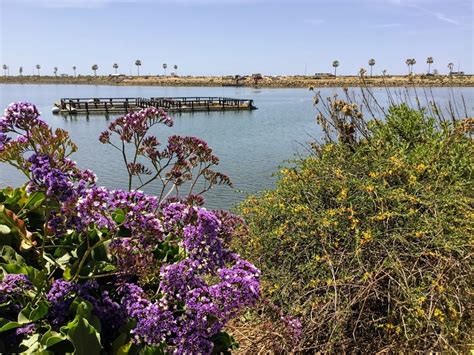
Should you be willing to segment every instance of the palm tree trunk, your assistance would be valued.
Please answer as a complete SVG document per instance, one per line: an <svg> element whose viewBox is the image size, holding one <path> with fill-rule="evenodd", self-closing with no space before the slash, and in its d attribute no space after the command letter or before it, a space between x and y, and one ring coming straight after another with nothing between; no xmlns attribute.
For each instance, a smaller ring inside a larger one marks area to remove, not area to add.
<svg viewBox="0 0 474 355"><path fill-rule="evenodd" d="M431 63L427 63L429 64L428 69L428 74L430 74L430 69Z"/></svg>
<svg viewBox="0 0 474 355"><path fill-rule="evenodd" d="M370 70L370 75L372 78L372 72L373 68L371 65Z"/></svg>
<svg viewBox="0 0 474 355"><path fill-rule="evenodd" d="M334 67L334 75L337 76L337 67Z"/></svg>

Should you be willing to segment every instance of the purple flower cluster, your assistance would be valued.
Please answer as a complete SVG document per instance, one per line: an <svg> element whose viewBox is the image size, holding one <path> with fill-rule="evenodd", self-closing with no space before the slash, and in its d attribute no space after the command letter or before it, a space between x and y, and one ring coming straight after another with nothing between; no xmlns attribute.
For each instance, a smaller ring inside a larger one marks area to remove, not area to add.
<svg viewBox="0 0 474 355"><path fill-rule="evenodd" d="M117 229L119 225L129 229L132 234L139 235L141 239L144 243L148 239L155 243L161 240L161 236L163 231L160 220L156 217L156 211L158 207L158 201L155 197L147 195L140 191L136 191L108 190L102 187L95 187L88 190L84 197L79 200L77 204L77 209L78 215L86 225L90 224L94 224L101 228L107 228L113 231ZM118 210L122 210L125 214L124 222L118 223L113 220L113 213Z"/></svg>
<svg viewBox="0 0 474 355"><path fill-rule="evenodd" d="M5 149L5 145L7 144L11 141L11 137L8 136L4 133L0 132L0 153Z"/></svg>
<svg viewBox="0 0 474 355"><path fill-rule="evenodd" d="M121 286L118 290L122 297L121 301L124 306L128 316L133 319L137 319L137 325L132 331L135 341L145 343L151 345L157 345L174 335L178 331L173 313L169 308L165 300L153 303L148 300L144 291L137 285L128 283Z"/></svg>
<svg viewBox="0 0 474 355"><path fill-rule="evenodd" d="M50 310L48 316L50 321L54 326L58 327L65 324L69 319L69 308L76 296L80 296L83 299L91 303L93 307L92 313L97 316L101 322L102 328L102 336L112 341L121 326L125 323L127 316L123 306L113 299L108 290L100 291L98 282L92 281L88 281L83 284L78 284L60 279L54 281L49 291L45 297L50 304Z"/></svg>
<svg viewBox="0 0 474 355"><path fill-rule="evenodd" d="M21 102L17 102L9 105L4 112L4 116L0 117L0 153L3 153L7 148L12 147L20 150L25 148L28 142L28 138L32 134L30 133L33 128L41 126L46 127L46 123L40 119L38 110L33 104ZM18 135L14 138L8 135L9 133L17 134Z"/></svg>
<svg viewBox="0 0 474 355"><path fill-rule="evenodd" d="M83 196L88 188L95 185L96 177L90 170L80 171L74 162L68 159L64 159L61 161L54 161L50 156L38 153L31 156L28 160L28 169L30 173L30 180L27 186L27 192L40 191L44 191L47 197L55 199L60 203L58 211L53 210L48 221L48 225L53 231L57 235L64 233L66 229L71 228L79 230L83 227L83 223L75 214L75 205L79 198Z"/></svg>
<svg viewBox="0 0 474 355"><path fill-rule="evenodd" d="M30 103L20 102L10 104L4 111L4 116L0 118L0 133L17 132L18 134L18 130L28 131L36 126L45 125L45 122L40 119L40 115L35 105Z"/></svg>
<svg viewBox="0 0 474 355"><path fill-rule="evenodd" d="M82 283L59 279L54 281L46 295L49 308L47 319L56 330L73 318L71 305L77 297L92 304L92 313L101 321L101 340L109 345L116 338L125 324L133 320L135 325L131 332L133 339L138 345L165 346L167 350L179 353L211 353L213 349L212 337L222 331L226 323L243 309L254 304L260 297L259 270L226 248L239 223L239 219L225 212L213 212L197 206L203 203L202 196L189 194L185 201L169 200L165 203L140 191L109 190L95 185L95 175L89 171L81 171L67 156L76 149L66 132L58 130L54 133L40 118L36 107L30 104L17 103L9 106L0 120L0 158L17 163L30 177L27 192L40 191L45 193L50 215L46 222L58 237L72 227L78 232L63 238L78 250L87 238L89 251L98 246L106 248L77 254L94 262L93 271L106 270L96 280ZM118 134L123 143L134 143L138 155L150 158L160 175L162 158L167 171L162 178L176 186L193 179L195 171L206 180L206 186L231 182L227 177L209 169L219 161L206 142L194 137L171 136L164 150L156 149L160 144L155 137L145 137L148 130L155 124L160 123L171 126L172 122L166 112L152 107L125 115L111 123L108 131L101 133L100 142L112 144L111 133ZM6 275L0 284L0 304L24 295L34 287L24 275ZM137 161L125 161L128 165L129 176L148 174L148 170ZM22 337L34 331L34 327L26 327L14 335ZM74 256L75 265L90 267L89 260L85 259L79 264ZM9 138L8 133L19 134L16 139ZM55 246L47 237L42 242ZM65 252L58 247L58 256ZM83 268L76 273L84 275ZM12 144L23 145L15 148Z"/></svg>
<svg viewBox="0 0 474 355"><path fill-rule="evenodd" d="M28 161L30 164L29 168L31 175L31 179L26 190L29 192L41 190L44 190L47 196L56 196L60 202L65 202L71 199L75 195L74 186L70 172L64 172L51 166L50 157L42 154L33 154Z"/></svg>
<svg viewBox="0 0 474 355"><path fill-rule="evenodd" d="M300 320L300 319L286 315L285 316L281 316L281 319L286 326L289 335L293 342L293 344L298 344L301 339L302 333L302 324Z"/></svg>
<svg viewBox="0 0 474 355"><path fill-rule="evenodd" d="M237 255L224 250L219 236L223 234L221 222L214 213L203 208L188 206L181 203L171 203L163 207L161 215L161 224L160 237L180 236L181 246L185 252L185 257L180 261L163 265L160 270L159 297L152 302L142 288L132 283L122 284L118 290L122 297L121 302L128 316L136 320L137 324L133 331L135 342L151 345L157 345L163 342L174 347L177 353L211 353L213 344L210 338L222 330L228 321L244 308L253 305L260 298L259 283L260 272L251 264L243 260ZM147 264L153 264L152 254L147 254L147 247L140 244L140 237L133 233L131 237L118 239L112 242L111 253L118 257L117 262L122 270L132 267L136 275ZM210 285L208 280L215 280Z"/></svg>
<svg viewBox="0 0 474 355"><path fill-rule="evenodd" d="M8 302L10 300L14 300L19 297L25 294L25 292L33 289L33 285L26 275L22 274L6 274L3 279L0 283L0 304ZM10 313L14 313L19 311L22 308L20 304L16 303L12 303L10 306Z"/></svg>
<svg viewBox="0 0 474 355"><path fill-rule="evenodd" d="M109 131L117 133L122 141L131 142L135 135L144 135L153 124L162 123L171 127L174 123L166 111L152 107L135 112L131 112L124 116L119 118L113 122L108 127ZM110 132L106 131L101 134L99 140L103 143L110 143Z"/></svg>
<svg viewBox="0 0 474 355"><path fill-rule="evenodd" d="M212 272L223 265L223 254L222 241L219 237L221 226L221 222L214 213L203 208L192 206L187 206L181 203L170 203L162 209L163 218L163 222L165 233L176 234L182 235L182 244L189 260L197 263L197 267L203 271L207 271Z"/></svg>
<svg viewBox="0 0 474 355"><path fill-rule="evenodd" d="M120 328L126 321L127 315L122 305L118 303L110 293L108 290L100 291L100 286L95 280L90 280L79 286L78 295L85 300L91 303L93 307L92 313L99 318L101 325L101 338L112 341L115 339Z"/></svg>
<svg viewBox="0 0 474 355"><path fill-rule="evenodd" d="M156 263L151 248L144 247L136 238L116 238L109 244L109 251L114 257L115 263L118 270L118 275L122 279L127 279L131 277L137 277L140 279L147 279L147 277L154 273L156 269Z"/></svg>
<svg viewBox="0 0 474 355"><path fill-rule="evenodd" d="M50 304L50 308L49 312L48 317L50 321L53 326L58 327L64 324L68 320L69 314L69 308L76 294L79 290L79 285L65 280L60 279L54 281L51 288L45 297Z"/></svg>
<svg viewBox="0 0 474 355"><path fill-rule="evenodd" d="M48 156L44 154L34 154L28 159L29 165L29 170L31 174L31 179L28 185L28 191L44 190L47 196L55 196L61 202L65 202L75 200L84 194L87 187L96 183L96 176L90 170L80 171L77 167L75 163L68 159L66 159L61 162L54 161ZM77 184L73 183L77 181Z"/></svg>

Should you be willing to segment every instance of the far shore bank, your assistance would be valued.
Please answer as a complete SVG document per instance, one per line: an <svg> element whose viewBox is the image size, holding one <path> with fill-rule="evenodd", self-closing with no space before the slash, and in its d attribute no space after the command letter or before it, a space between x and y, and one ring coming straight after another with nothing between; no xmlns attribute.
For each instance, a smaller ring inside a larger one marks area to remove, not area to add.
<svg viewBox="0 0 474 355"><path fill-rule="evenodd" d="M79 85L101 85L124 86L177 86L192 87L207 86L211 87L228 86L258 87L267 88L305 88L338 87L358 87L362 85L361 79L356 76L323 77L307 76L264 76L257 80L251 76L241 78L237 81L234 76L165 76L79 76L75 77L35 76L2 76L0 80L0 84L56 84ZM375 87L402 87L409 86L432 87L474 87L474 75L451 76L445 75L430 76L426 75L418 75L414 76L367 76L364 80L364 85Z"/></svg>

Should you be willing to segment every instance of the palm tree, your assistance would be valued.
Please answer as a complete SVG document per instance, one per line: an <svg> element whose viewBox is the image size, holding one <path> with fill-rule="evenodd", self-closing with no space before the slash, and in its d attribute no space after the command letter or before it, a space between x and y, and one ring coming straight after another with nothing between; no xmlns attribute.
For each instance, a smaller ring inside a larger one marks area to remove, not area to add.
<svg viewBox="0 0 474 355"><path fill-rule="evenodd" d="M162 67L163 67L164 71L164 75L166 76L166 73L167 65L165 62Z"/></svg>
<svg viewBox="0 0 474 355"><path fill-rule="evenodd" d="M140 59L139 61L138 58L135 62L135 64L137 67L137 76L141 75L139 73L139 68L142 64Z"/></svg>
<svg viewBox="0 0 474 355"><path fill-rule="evenodd" d="M5 64L4 63L2 67L4 71L4 76L6 77L7 76L7 72L8 66Z"/></svg>
<svg viewBox="0 0 474 355"><path fill-rule="evenodd" d="M387 72L387 71L385 68L382 72L383 76L386 76Z"/></svg>
<svg viewBox="0 0 474 355"><path fill-rule="evenodd" d="M93 70L94 74L94 76L97 76L96 72L98 69L99 68L97 64L93 64L95 65L92 65L91 69Z"/></svg>
<svg viewBox="0 0 474 355"><path fill-rule="evenodd" d="M406 60L406 63L408 67L409 73L409 75L412 74L413 70L413 65L416 64L416 60L414 58L410 58Z"/></svg>
<svg viewBox="0 0 474 355"><path fill-rule="evenodd" d="M411 74L411 70L410 67L411 63L411 59L409 57L405 62L408 68L408 74Z"/></svg>
<svg viewBox="0 0 474 355"><path fill-rule="evenodd" d="M413 57L411 60L411 72L413 75L413 67L416 63L416 61Z"/></svg>
<svg viewBox="0 0 474 355"><path fill-rule="evenodd" d="M432 63L434 62L433 57L428 57L426 63L427 61L428 67L428 74L430 74L430 68Z"/></svg>
<svg viewBox="0 0 474 355"><path fill-rule="evenodd" d="M54 71L53 71L55 76L57 77L58 67L54 67Z"/></svg>
<svg viewBox="0 0 474 355"><path fill-rule="evenodd" d="M339 62L338 60L334 60L332 63L332 65L334 68L334 75L337 76L337 67L339 66Z"/></svg>
<svg viewBox="0 0 474 355"><path fill-rule="evenodd" d="M40 73L41 65L37 64L36 67L36 68L38 72L38 76L40 76Z"/></svg>
<svg viewBox="0 0 474 355"><path fill-rule="evenodd" d="M19 68L19 74L21 77L23 72L23 68L21 65Z"/></svg>
<svg viewBox="0 0 474 355"><path fill-rule="evenodd" d="M449 75L451 75L453 71L454 67L454 63L450 62L447 66L449 69Z"/></svg>
<svg viewBox="0 0 474 355"><path fill-rule="evenodd" d="M73 66L72 68L74 73L74 77L76 77L76 68L77 70L76 66Z"/></svg>
<svg viewBox="0 0 474 355"><path fill-rule="evenodd" d="M178 66L175 64L173 67L175 71L176 76L177 74Z"/></svg>
<svg viewBox="0 0 474 355"><path fill-rule="evenodd" d="M370 75L372 78L372 74L373 66L374 66L376 62L375 59L371 58L373 59L370 59L368 63L370 67Z"/></svg>
<svg viewBox="0 0 474 355"><path fill-rule="evenodd" d="M119 67L119 66L116 62L115 64L114 62L113 67L115 71L115 74L117 74L117 70Z"/></svg>

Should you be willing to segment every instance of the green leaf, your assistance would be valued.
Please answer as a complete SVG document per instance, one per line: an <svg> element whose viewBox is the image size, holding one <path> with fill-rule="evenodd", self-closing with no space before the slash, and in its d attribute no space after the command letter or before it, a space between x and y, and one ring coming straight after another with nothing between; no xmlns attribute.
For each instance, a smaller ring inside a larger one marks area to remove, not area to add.
<svg viewBox="0 0 474 355"><path fill-rule="evenodd" d="M71 308L76 307L76 315L74 319L65 326L60 329L63 334L67 334L67 338L71 341L75 349L75 354L80 355L100 354L102 347L100 340L100 323L97 318L91 314L92 306L89 302L77 300L75 300L71 306Z"/></svg>
<svg viewBox="0 0 474 355"><path fill-rule="evenodd" d="M76 355L85 355L98 354L101 352L102 348L100 341L100 335L98 331L84 318L78 315L68 326L69 328L68 337L74 345Z"/></svg>
<svg viewBox="0 0 474 355"><path fill-rule="evenodd" d="M112 213L112 217L115 222L119 224L122 223L125 219L125 212L121 209L117 209Z"/></svg>
<svg viewBox="0 0 474 355"><path fill-rule="evenodd" d="M43 192L33 192L29 197L27 201L23 207L25 209L34 209L40 206L43 202L45 198L45 196Z"/></svg>
<svg viewBox="0 0 474 355"><path fill-rule="evenodd" d="M40 343L44 349L48 349L50 351L55 354L61 353L62 354L67 353L71 353L75 350L71 343L66 336L50 329L52 328L48 325L44 327L48 329L41 338Z"/></svg>
<svg viewBox="0 0 474 355"><path fill-rule="evenodd" d="M45 352L41 351L41 345L39 341L40 339L40 334L36 333L28 337L21 342L21 347L25 347L28 349L22 353L31 354L45 354Z"/></svg>
<svg viewBox="0 0 474 355"><path fill-rule="evenodd" d="M47 313L49 308L48 309L48 305L44 302L40 302L35 306L34 307L29 304L19 313L18 318L18 323L22 324L27 323L34 322L38 320L43 318Z"/></svg>
<svg viewBox="0 0 474 355"><path fill-rule="evenodd" d="M7 320L3 318L0 318L0 333L9 330L20 327L21 325L20 323Z"/></svg>
<svg viewBox="0 0 474 355"><path fill-rule="evenodd" d="M140 350L139 354L142 355L164 355L165 353L165 346L163 343L158 346L145 346Z"/></svg>
<svg viewBox="0 0 474 355"><path fill-rule="evenodd" d="M1 224L0 225L0 234L4 234L5 235L10 233L11 231L11 230L7 225Z"/></svg>
<svg viewBox="0 0 474 355"><path fill-rule="evenodd" d="M212 353L215 354L231 354L231 350L236 349L238 348L238 344L232 336L225 332L220 332L212 337L211 340L214 344L213 350Z"/></svg>

